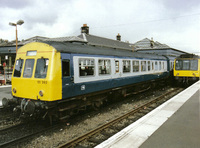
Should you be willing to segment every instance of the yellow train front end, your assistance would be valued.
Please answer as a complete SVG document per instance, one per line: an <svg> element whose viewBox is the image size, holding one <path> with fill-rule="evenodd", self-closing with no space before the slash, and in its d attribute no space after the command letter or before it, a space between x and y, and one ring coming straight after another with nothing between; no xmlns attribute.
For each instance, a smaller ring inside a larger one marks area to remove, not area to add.
<svg viewBox="0 0 200 148"><path fill-rule="evenodd" d="M43 108L48 109L50 103L62 99L61 64L61 56L59 52L51 46L47 44L38 42L34 42L27 44L22 47L18 50L16 58L15 65L12 77L12 94L14 99L12 101L18 104L18 107L15 109L20 109L21 111L29 114L30 115L34 113L39 107L39 109ZM7 102L3 104L8 104Z"/></svg>
<svg viewBox="0 0 200 148"><path fill-rule="evenodd" d="M176 60L175 58L174 64L175 62L174 67L174 74L175 80L176 80L180 83L187 83L194 82L198 80L199 80L200 76L200 59L198 58L177 58Z"/></svg>

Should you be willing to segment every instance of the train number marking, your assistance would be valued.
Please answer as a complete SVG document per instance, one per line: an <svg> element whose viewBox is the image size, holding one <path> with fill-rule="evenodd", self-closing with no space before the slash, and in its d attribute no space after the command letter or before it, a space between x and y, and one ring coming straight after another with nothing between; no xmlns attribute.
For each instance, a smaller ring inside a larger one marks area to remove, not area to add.
<svg viewBox="0 0 200 148"><path fill-rule="evenodd" d="M47 81L37 81L38 84L47 84Z"/></svg>

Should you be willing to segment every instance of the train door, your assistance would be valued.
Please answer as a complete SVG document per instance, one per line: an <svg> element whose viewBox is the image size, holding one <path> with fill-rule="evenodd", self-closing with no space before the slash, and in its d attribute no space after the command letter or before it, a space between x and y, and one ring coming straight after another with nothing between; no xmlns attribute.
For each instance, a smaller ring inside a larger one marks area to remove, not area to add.
<svg viewBox="0 0 200 148"><path fill-rule="evenodd" d="M115 73L114 77L117 78L121 77L122 73L121 65L121 61L117 59L115 59L114 62L115 66L114 71L114 75Z"/></svg>
<svg viewBox="0 0 200 148"><path fill-rule="evenodd" d="M62 94L63 98L67 98L67 97L71 96L72 90L71 91L72 87L72 82L73 84L72 80L71 67L71 63L70 54L62 54Z"/></svg>

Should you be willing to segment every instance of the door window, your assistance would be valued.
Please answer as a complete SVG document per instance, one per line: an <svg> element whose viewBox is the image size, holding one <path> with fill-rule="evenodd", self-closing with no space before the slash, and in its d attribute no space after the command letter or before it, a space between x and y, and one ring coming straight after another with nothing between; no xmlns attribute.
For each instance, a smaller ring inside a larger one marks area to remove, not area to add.
<svg viewBox="0 0 200 148"><path fill-rule="evenodd" d="M62 73L63 77L67 77L70 76L70 61L68 60L63 60L62 63Z"/></svg>
<svg viewBox="0 0 200 148"><path fill-rule="evenodd" d="M119 71L119 61L117 59L115 62L115 72L118 73Z"/></svg>

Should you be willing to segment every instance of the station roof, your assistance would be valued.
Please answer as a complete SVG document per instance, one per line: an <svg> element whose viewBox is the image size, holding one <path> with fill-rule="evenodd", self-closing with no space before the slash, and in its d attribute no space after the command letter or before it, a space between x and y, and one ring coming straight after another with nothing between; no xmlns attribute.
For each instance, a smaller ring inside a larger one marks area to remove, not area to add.
<svg viewBox="0 0 200 148"><path fill-rule="evenodd" d="M136 51L141 50L145 50L160 49L168 49L172 47L167 46L169 45L163 44L157 41L153 41L153 39L149 40L151 39L145 38L133 44L135 52Z"/></svg>

